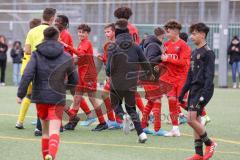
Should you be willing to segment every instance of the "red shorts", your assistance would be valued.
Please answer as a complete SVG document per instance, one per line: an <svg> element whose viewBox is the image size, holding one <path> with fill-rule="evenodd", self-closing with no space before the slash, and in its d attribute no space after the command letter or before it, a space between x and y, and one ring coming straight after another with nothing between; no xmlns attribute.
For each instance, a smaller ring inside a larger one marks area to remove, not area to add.
<svg viewBox="0 0 240 160"><path fill-rule="evenodd" d="M63 111L64 109L64 105L60 105L48 104L36 104L37 112L38 117L43 120L62 120Z"/></svg>
<svg viewBox="0 0 240 160"><path fill-rule="evenodd" d="M97 81L95 80L83 81L85 80L80 79L80 81L77 86L76 89L76 91L81 92L96 92L97 90Z"/></svg>
<svg viewBox="0 0 240 160"><path fill-rule="evenodd" d="M180 95L183 87L185 83L185 81L179 81L179 82L172 85L172 90L168 92L167 96L170 97L177 98L177 100ZM186 94L184 98L188 95Z"/></svg>
<svg viewBox="0 0 240 160"><path fill-rule="evenodd" d="M146 84L148 85L143 85L145 92L145 98L148 100L152 100L157 99L162 97L162 95L159 91L159 86L154 84Z"/></svg>

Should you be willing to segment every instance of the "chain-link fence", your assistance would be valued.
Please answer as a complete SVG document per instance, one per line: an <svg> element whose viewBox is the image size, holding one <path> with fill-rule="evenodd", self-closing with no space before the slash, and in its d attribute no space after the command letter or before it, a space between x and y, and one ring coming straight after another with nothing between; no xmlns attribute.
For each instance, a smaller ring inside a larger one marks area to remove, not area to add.
<svg viewBox="0 0 240 160"><path fill-rule="evenodd" d="M181 31L188 32L189 27L192 23L202 21L206 23L210 26L210 32L208 38L208 42L211 48L213 48L217 56L216 64L218 64L220 35L220 9L221 4L220 0L93 0L89 1L85 0L42 0L44 1L36 0L1 0L0 5L0 33L6 36L10 45L16 40L21 40L24 44L25 36L29 29L28 24L31 19L36 18L41 18L42 10L46 7L52 7L57 9L57 14L64 14L68 16L70 20L70 27L69 29L74 39L75 47L78 43L77 30L77 26L82 23L87 23L92 27L92 31L90 37L93 43L95 49L101 48L105 40L103 31L104 25L115 21L113 14L115 9L121 6L127 6L131 8L133 12L131 19L130 18L131 23L135 24L139 30L141 36L145 33L152 33L155 26L161 26L170 19L175 19L183 24L183 30ZM231 0L229 4L229 13L228 44L234 35L240 35L240 16L240 0Z"/></svg>

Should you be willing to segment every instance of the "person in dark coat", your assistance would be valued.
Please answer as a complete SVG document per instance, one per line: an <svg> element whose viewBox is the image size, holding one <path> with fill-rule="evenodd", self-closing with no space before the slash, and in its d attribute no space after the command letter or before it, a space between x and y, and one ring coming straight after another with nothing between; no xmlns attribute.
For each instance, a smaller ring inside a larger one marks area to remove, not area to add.
<svg viewBox="0 0 240 160"><path fill-rule="evenodd" d="M19 41L15 41L13 44L13 48L11 50L11 54L13 65L13 82L15 86L18 86L20 82L21 78L20 71L22 62L23 54L24 56L22 45L21 47L21 42Z"/></svg>
<svg viewBox="0 0 240 160"><path fill-rule="evenodd" d="M109 45L108 52L108 58L106 70L107 76L111 77L110 78L110 94L111 102L115 112L123 121L123 130L127 135L130 130L131 119L132 120L136 130L139 137L139 142L143 143L147 140L147 136L143 131L141 126L139 117L136 112L135 99L135 93L137 88L138 74L140 65L143 69L143 70L148 72L153 77L150 64L149 64L144 56L140 47L134 43L132 38L127 27L128 22L124 19L119 19L115 24L116 29L115 31L116 41ZM125 102L125 106L127 111L129 115L125 114L121 105L124 98Z"/></svg>
<svg viewBox="0 0 240 160"><path fill-rule="evenodd" d="M238 37L236 36L234 36L231 42L231 43L228 48L228 55L230 56L229 59L230 59L229 62L232 68L232 74L233 88L237 88L237 81L236 79L237 75L237 71L240 77L240 42ZM240 88L240 83L239 86Z"/></svg>
<svg viewBox="0 0 240 160"><path fill-rule="evenodd" d="M8 45L6 44L6 40L5 36L1 35L0 36L0 61L1 75L0 82L0 86L5 86L5 75L7 60L7 55Z"/></svg>
<svg viewBox="0 0 240 160"><path fill-rule="evenodd" d="M37 46L37 50L33 52L24 72L18 89L17 95L17 99L20 104L22 99L26 96L28 86L32 81L32 96L31 98L33 103L36 103L37 112L42 124L42 154L45 159L55 159L59 144L59 134L62 117L64 108L66 101L66 89L69 85L73 87L78 84L77 73L74 69L73 61L70 55L64 53L64 49L62 44L58 40L59 36L59 32L57 28L53 27L49 27L44 30L44 41ZM65 83L66 75L68 80L67 85Z"/></svg>

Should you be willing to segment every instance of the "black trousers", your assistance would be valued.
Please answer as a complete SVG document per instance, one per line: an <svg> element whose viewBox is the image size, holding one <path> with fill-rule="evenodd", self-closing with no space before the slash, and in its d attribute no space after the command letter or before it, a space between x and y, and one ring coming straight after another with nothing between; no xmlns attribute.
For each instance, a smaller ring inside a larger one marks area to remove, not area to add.
<svg viewBox="0 0 240 160"><path fill-rule="evenodd" d="M3 83L5 82L5 78L6 64L7 60L0 60L1 76L0 82Z"/></svg>
<svg viewBox="0 0 240 160"><path fill-rule="evenodd" d="M124 98L125 100L125 107L127 112L130 116L133 122L138 135L139 135L143 132L140 121L139 117L136 111L135 92L136 91L127 91L115 90L111 90L110 93L111 103L113 107L114 111L122 120L125 113L122 107L122 102Z"/></svg>

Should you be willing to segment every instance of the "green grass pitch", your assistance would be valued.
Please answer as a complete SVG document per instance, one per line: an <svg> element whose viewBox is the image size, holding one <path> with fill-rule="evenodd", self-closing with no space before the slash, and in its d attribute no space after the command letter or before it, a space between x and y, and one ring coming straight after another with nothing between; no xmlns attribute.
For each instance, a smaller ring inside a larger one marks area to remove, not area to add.
<svg viewBox="0 0 240 160"><path fill-rule="evenodd" d="M179 138L169 138L150 136L146 144L138 144L137 141L136 133L132 132L128 135L124 135L121 130L94 132L89 130L95 126L93 125L89 127L80 127L79 125L75 131L66 131L61 134L61 142L57 157L57 160L182 160L186 157L193 154L193 145L192 130L186 125L181 126L180 128L183 135ZM0 87L0 160L41 160L41 151L40 138L33 135L34 126L30 124L36 117L34 104L31 105L24 125L26 129L22 130L18 130L14 128L20 106L16 102L16 87ZM207 108L208 115L210 116L212 121L207 127L209 135L217 141L218 145L216 155L211 159L216 160L235 160L240 159L240 120L239 116L240 112L240 90L226 89L216 89L214 96ZM168 109L166 100L163 100L163 112L167 114ZM163 122L162 124L162 128L168 130L172 127L164 122Z"/></svg>

